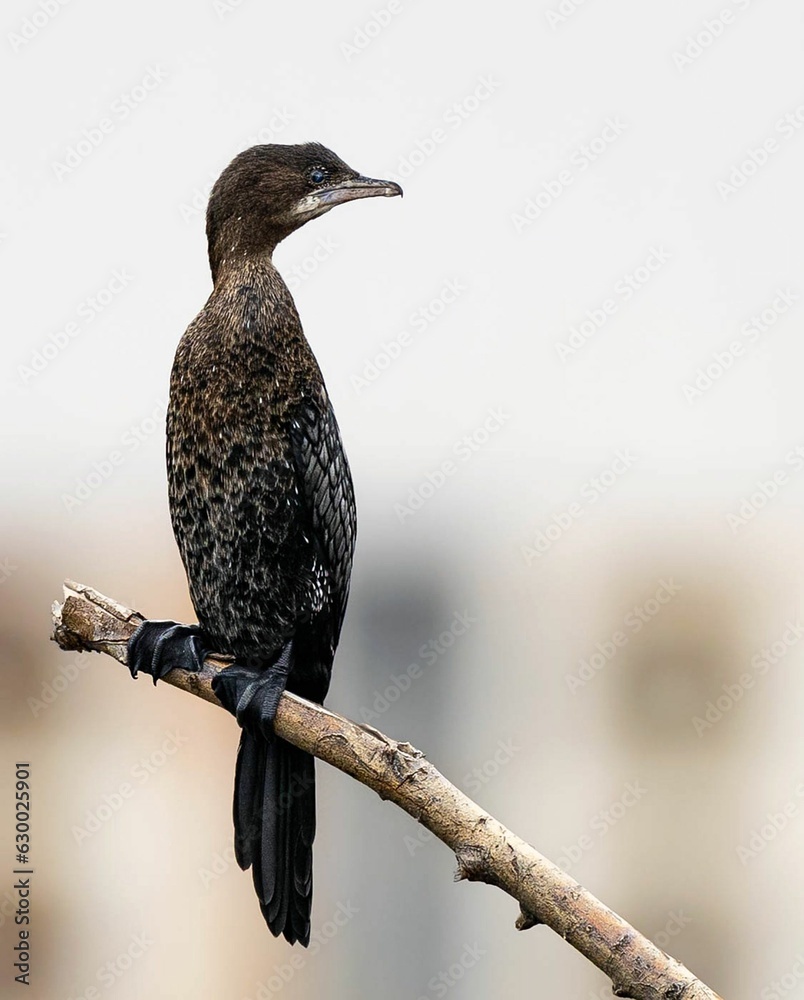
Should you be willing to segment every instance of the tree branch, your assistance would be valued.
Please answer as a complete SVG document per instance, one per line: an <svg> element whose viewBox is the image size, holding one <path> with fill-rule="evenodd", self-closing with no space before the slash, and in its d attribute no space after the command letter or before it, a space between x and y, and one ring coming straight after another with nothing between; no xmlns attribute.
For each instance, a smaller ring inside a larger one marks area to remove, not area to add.
<svg viewBox="0 0 804 1000"><path fill-rule="evenodd" d="M518 930L545 923L612 979L614 995L635 1000L720 1000L719 996L635 930L570 877L474 803L446 779L410 743L400 743L286 692L280 702L275 724L277 735L346 773L402 808L455 852L458 865L456 878L480 881L500 887L521 904ZM125 664L128 639L144 617L87 587L67 580L64 604L53 604L54 640L65 650L104 652ZM218 705L210 680L231 661L209 657L202 672L194 674L175 669L165 677L165 682Z"/></svg>

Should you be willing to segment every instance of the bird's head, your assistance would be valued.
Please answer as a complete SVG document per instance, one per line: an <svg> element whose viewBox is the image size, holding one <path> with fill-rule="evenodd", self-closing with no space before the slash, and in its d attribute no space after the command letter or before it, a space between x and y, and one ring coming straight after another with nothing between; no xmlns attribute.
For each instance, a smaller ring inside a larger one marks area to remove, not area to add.
<svg viewBox="0 0 804 1000"><path fill-rule="evenodd" d="M331 151L318 142L298 145L259 145L243 151L226 167L212 189L207 210L207 233L213 278L222 262L271 253L279 242L306 222L325 213L337 205L360 198L402 195L402 188L394 182L374 179L360 175Z"/></svg>

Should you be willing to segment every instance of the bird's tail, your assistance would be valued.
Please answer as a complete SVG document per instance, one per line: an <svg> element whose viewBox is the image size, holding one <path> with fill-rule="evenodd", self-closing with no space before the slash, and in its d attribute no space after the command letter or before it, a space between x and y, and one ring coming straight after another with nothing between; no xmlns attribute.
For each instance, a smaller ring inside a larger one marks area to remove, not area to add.
<svg viewBox="0 0 804 1000"><path fill-rule="evenodd" d="M234 800L235 852L238 863L244 870L252 866L254 882L263 914L270 930L276 936L283 934L290 944L298 942L305 946L309 944L312 894L312 848L315 832L315 791L314 758L278 737L270 741L247 729L243 729L239 746L235 778Z"/></svg>

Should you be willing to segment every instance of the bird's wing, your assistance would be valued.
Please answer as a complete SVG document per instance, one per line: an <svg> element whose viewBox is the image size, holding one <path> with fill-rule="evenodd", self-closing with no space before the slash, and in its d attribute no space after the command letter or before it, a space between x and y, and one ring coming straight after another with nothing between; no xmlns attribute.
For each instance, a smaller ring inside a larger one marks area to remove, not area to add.
<svg viewBox="0 0 804 1000"><path fill-rule="evenodd" d="M333 649L338 639L348 596L356 531L356 512L351 475L342 444L340 433L326 390L322 386L314 396L308 397L294 409L291 418L291 438L293 455L299 478L301 496L308 513L310 527L328 583Z"/></svg>

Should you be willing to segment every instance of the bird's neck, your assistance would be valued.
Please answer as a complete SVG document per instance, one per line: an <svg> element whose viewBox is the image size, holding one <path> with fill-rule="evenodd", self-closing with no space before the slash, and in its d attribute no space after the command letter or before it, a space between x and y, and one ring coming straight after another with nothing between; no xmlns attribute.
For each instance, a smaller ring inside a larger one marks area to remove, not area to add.
<svg viewBox="0 0 804 1000"><path fill-rule="evenodd" d="M262 276L268 278L277 273L272 260L274 246L267 246L257 251L242 247L236 243L222 247L219 240L209 250L209 260L213 283L216 288L222 284L229 284L233 281L240 281L243 277Z"/></svg>
<svg viewBox="0 0 804 1000"><path fill-rule="evenodd" d="M223 264L217 271L213 292L206 307L211 321L207 328L215 331L213 336L217 342L217 349L234 369L276 373L294 371L298 377L315 381L321 378L318 367L306 338L290 291L269 256L265 254Z"/></svg>
<svg viewBox="0 0 804 1000"><path fill-rule="evenodd" d="M208 257L214 284L228 271L246 266L261 266L272 267L271 259L276 246L292 232L292 227L275 225L257 225L257 220L251 220L252 224L244 227L239 220L228 219L212 232L208 221Z"/></svg>

